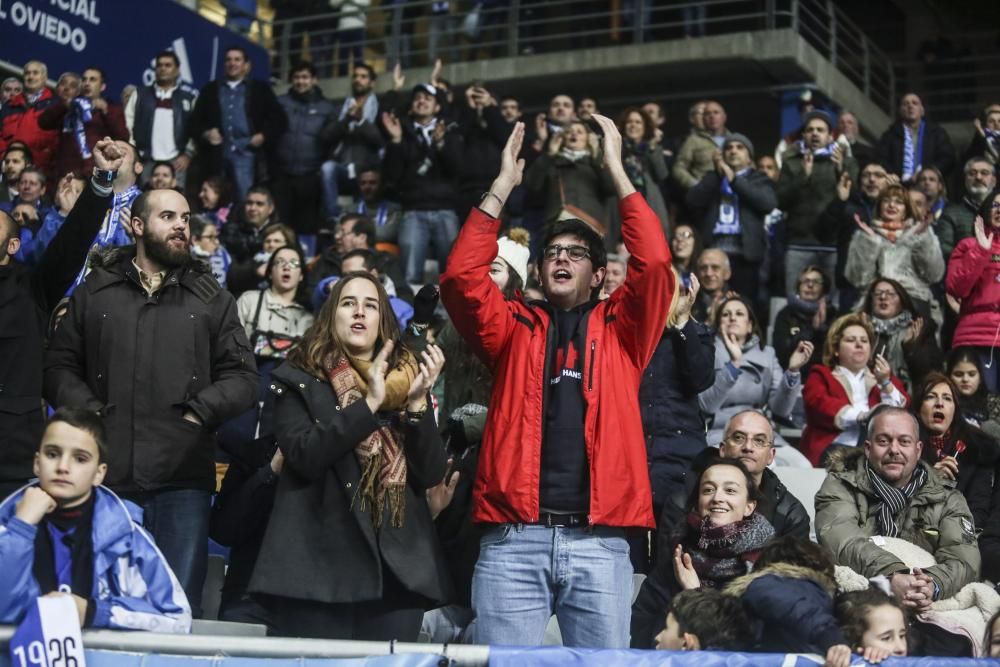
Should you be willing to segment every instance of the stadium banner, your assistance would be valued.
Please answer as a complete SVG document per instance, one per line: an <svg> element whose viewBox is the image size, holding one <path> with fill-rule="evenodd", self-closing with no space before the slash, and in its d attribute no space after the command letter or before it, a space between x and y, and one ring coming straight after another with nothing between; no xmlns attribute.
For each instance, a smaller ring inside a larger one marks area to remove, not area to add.
<svg viewBox="0 0 1000 667"><path fill-rule="evenodd" d="M221 74L225 48L237 44L247 50L252 64L251 77L267 81L270 75L270 59L266 50L171 0L0 0L0 60L17 67L34 58L47 64L49 78L54 81L65 71L80 73L88 66L100 67L107 75L106 97L117 102L123 87L128 84L149 85L154 81L155 56L159 51L170 50L177 54L181 63L181 81L197 89Z"/></svg>
<svg viewBox="0 0 1000 667"><path fill-rule="evenodd" d="M376 656L361 658L324 658L320 659L286 658L252 658L216 656L192 656L126 652L85 649L86 667L439 667L444 657L436 654L403 654ZM0 651L0 667L20 667L12 662L9 652Z"/></svg>
<svg viewBox="0 0 1000 667"><path fill-rule="evenodd" d="M700 651L685 652L663 651L574 649L558 647L526 648L497 647L490 646L489 667L563 667L570 665L577 667L821 667L825 661L818 656L783 654L739 653ZM1000 660L979 660L935 657L931 658L892 658L885 663L886 667L968 667L990 665L1000 665ZM858 656L852 663L852 667L868 665Z"/></svg>

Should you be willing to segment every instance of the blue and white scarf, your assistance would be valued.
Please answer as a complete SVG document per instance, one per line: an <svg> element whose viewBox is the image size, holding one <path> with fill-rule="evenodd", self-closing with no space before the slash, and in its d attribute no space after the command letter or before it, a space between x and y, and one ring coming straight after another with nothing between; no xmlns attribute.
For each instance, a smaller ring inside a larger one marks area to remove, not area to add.
<svg viewBox="0 0 1000 667"><path fill-rule="evenodd" d="M349 123L349 129L353 131L360 124L364 122L376 123L378 114L378 103L374 93L370 93L367 97L362 108L362 116L360 120L351 120ZM338 119L343 120L348 114L348 113L355 100L354 96L346 98L342 106Z"/></svg>
<svg viewBox="0 0 1000 667"><path fill-rule="evenodd" d="M379 204L379 205L374 217L374 221L377 227L381 227L386 224L388 216L388 202L384 201ZM360 201L357 206L356 213L367 216L369 216L368 208L364 201Z"/></svg>
<svg viewBox="0 0 1000 667"><path fill-rule="evenodd" d="M990 150L995 153L1000 153L1000 132L984 127L983 130L985 136L985 140Z"/></svg>
<svg viewBox="0 0 1000 667"><path fill-rule="evenodd" d="M113 194L112 201L103 221L100 229L91 246L91 250L102 248L126 246L133 242L128 230L128 219L123 219L123 210L127 208L131 209L132 203L142 192L136 185L132 185L125 191ZM68 296L83 281L89 271L89 261L86 261L81 269L73 283L67 292Z"/></svg>
<svg viewBox="0 0 1000 667"><path fill-rule="evenodd" d="M72 102L69 110L64 118L62 133L74 134L81 156L85 159L89 159L92 155L87 144L85 129L85 124L91 121L93 114L93 106L90 100L84 97L77 97Z"/></svg>
<svg viewBox="0 0 1000 667"><path fill-rule="evenodd" d="M912 134L906 126L902 126L904 139L902 170L901 180L904 182L912 180L919 172L922 164L923 142L926 123L921 121L918 133L916 145L914 146L913 138Z"/></svg>
<svg viewBox="0 0 1000 667"><path fill-rule="evenodd" d="M798 152L803 155L811 152L814 158L828 158L832 157L834 149L837 145L836 140L823 147L813 150L807 147L802 139L797 142Z"/></svg>
<svg viewBox="0 0 1000 667"><path fill-rule="evenodd" d="M727 177L723 176L721 182L721 193L717 219L712 235L736 235L741 233L740 216L740 207L738 194L733 190L730 182ZM749 167L734 174L741 177L751 171Z"/></svg>

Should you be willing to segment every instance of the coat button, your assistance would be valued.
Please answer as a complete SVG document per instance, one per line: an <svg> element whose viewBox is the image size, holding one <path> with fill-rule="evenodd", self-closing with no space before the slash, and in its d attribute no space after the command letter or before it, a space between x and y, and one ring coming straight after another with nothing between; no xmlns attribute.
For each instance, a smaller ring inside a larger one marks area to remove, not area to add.
<svg viewBox="0 0 1000 667"><path fill-rule="evenodd" d="M319 420L318 418L313 421L317 424L321 423L320 422L320 418Z"/></svg>
<svg viewBox="0 0 1000 667"><path fill-rule="evenodd" d="M198 379L198 378L195 374L193 377L192 375L192 380L195 381L199 380Z"/></svg>
<svg viewBox="0 0 1000 667"><path fill-rule="evenodd" d="M103 379L103 374L99 373L97 375L97 379L99 380Z"/></svg>
<svg viewBox="0 0 1000 667"><path fill-rule="evenodd" d="M352 484L351 482L347 482L345 486L347 489L351 489L352 488Z"/></svg>
<svg viewBox="0 0 1000 667"><path fill-rule="evenodd" d="M301 383L298 385L300 389L305 389L305 386L307 386L303 383Z"/></svg>
<svg viewBox="0 0 1000 667"><path fill-rule="evenodd" d="M271 384L270 387L270 389L274 390L276 389L276 385L275 384Z"/></svg>
<svg viewBox="0 0 1000 667"><path fill-rule="evenodd" d="M336 407L335 405L335 410L340 411L341 409L341 408L338 404Z"/></svg>

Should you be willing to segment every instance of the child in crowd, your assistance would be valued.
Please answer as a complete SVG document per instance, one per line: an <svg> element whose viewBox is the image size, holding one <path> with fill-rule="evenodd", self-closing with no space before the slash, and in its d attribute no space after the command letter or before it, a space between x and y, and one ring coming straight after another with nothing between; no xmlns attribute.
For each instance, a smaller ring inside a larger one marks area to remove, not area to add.
<svg viewBox="0 0 1000 667"><path fill-rule="evenodd" d="M77 605L81 626L188 634L191 626L191 609L180 585L151 538L131 517L124 501L101 485L108 468L104 460L105 435L101 417L85 409L61 408L50 417L34 460L34 472L39 480L19 490L0 503L0 623L19 624L37 597L44 595L70 595Z"/></svg>
<svg viewBox="0 0 1000 667"><path fill-rule="evenodd" d="M697 650L739 651L751 649L752 639L748 629L750 624L737 598L709 588L680 591L672 600L665 627L656 637L656 649L680 651Z"/></svg>
<svg viewBox="0 0 1000 667"><path fill-rule="evenodd" d="M846 667L850 666L852 652L862 655L866 662L878 664L890 656L906 656L908 652L908 625L904 608L897 600L875 589L844 593L837 599L835 612L847 642L831 648L827 654L826 667Z"/></svg>
<svg viewBox="0 0 1000 667"><path fill-rule="evenodd" d="M992 658L1000 658L1000 622L1000 612L996 612L991 618L987 625L987 630L983 645L985 653Z"/></svg>

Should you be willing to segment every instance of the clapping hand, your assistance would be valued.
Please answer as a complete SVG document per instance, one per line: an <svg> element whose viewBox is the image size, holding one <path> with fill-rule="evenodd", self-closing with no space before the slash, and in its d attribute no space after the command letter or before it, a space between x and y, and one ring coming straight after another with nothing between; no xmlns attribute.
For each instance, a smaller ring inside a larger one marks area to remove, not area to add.
<svg viewBox="0 0 1000 667"><path fill-rule="evenodd" d="M388 359L394 347L394 343L391 339L384 343L382 348L374 359L368 371L367 378L367 392L365 400L372 414L379 412L386 395L385 378L388 368Z"/></svg>
<svg viewBox="0 0 1000 667"><path fill-rule="evenodd" d="M849 198L852 181L849 173L845 171L841 173L841 175L836 186L838 198L842 201L846 201Z"/></svg>
<svg viewBox="0 0 1000 667"><path fill-rule="evenodd" d="M974 229L975 237L979 246L985 250L991 250L994 235L993 231L987 235L984 221L981 216L976 216L974 224Z"/></svg>
<svg viewBox="0 0 1000 667"><path fill-rule="evenodd" d="M525 164L524 159L519 157L523 143L525 131L524 122L517 122L508 138L501 155L501 167L498 180L503 180L511 189L521 183Z"/></svg>
<svg viewBox="0 0 1000 667"><path fill-rule="evenodd" d="M814 163L814 157L811 151L803 154L802 160L804 173L807 179L811 177L813 169Z"/></svg>
<svg viewBox="0 0 1000 667"><path fill-rule="evenodd" d="M597 122L603 132L603 138L602 145L605 166L610 169L621 168L622 144L622 137L615 123L609 118L603 115L597 114L593 114L592 119Z"/></svg>
<svg viewBox="0 0 1000 667"><path fill-rule="evenodd" d="M854 216L854 220L859 229L866 234L870 236L875 236L875 232L870 225L866 223L861 219L860 215L856 213Z"/></svg>
<svg viewBox="0 0 1000 667"><path fill-rule="evenodd" d="M393 114L389 112L383 112L381 116L382 122L389 136L392 143L400 143L402 139L402 126L398 118Z"/></svg>
<svg viewBox="0 0 1000 667"><path fill-rule="evenodd" d="M406 78L403 72L401 65L397 62L393 69L393 89L397 91L402 89L405 84Z"/></svg>
<svg viewBox="0 0 1000 667"><path fill-rule="evenodd" d="M799 372L803 366L808 362L812 355L814 350L814 346L812 342L806 341L800 341L791 355L788 366L788 372Z"/></svg>
<svg viewBox="0 0 1000 667"><path fill-rule="evenodd" d="M450 504L454 495L461 474L457 470L452 474L453 459L449 458L446 471L442 482L426 491L427 502L432 515L432 519L436 519L439 514Z"/></svg>
<svg viewBox="0 0 1000 667"><path fill-rule="evenodd" d="M919 316L911 321L903 335L902 340L905 344L914 341L919 335L923 328L924 322L922 317Z"/></svg>
<svg viewBox="0 0 1000 667"><path fill-rule="evenodd" d="M835 166L838 174L843 172L844 162L844 152L842 146L837 142L831 152L831 160Z"/></svg>
<svg viewBox="0 0 1000 667"><path fill-rule="evenodd" d="M691 556L683 551L682 545L678 545L675 550L674 555L674 570L676 579L683 590L691 590L700 588L700 579L694 568Z"/></svg>
<svg viewBox="0 0 1000 667"><path fill-rule="evenodd" d="M407 409L412 412L418 412L426 408L426 397L438 378L445 362L444 354L438 346L431 344L421 354L419 362L419 372L411 384L408 394L408 404Z"/></svg>

